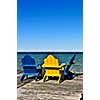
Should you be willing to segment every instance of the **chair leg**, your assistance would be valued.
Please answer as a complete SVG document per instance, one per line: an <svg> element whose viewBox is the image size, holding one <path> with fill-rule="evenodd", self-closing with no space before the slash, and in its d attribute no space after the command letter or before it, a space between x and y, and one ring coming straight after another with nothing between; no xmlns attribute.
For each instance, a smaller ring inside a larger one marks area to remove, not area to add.
<svg viewBox="0 0 100 100"><path fill-rule="evenodd" d="M46 76L44 74L43 81L44 82L45 82Z"/></svg>
<svg viewBox="0 0 100 100"><path fill-rule="evenodd" d="M37 76L33 79L36 81L37 81Z"/></svg>
<svg viewBox="0 0 100 100"><path fill-rule="evenodd" d="M49 79L47 75L46 78L47 81Z"/></svg>
<svg viewBox="0 0 100 100"><path fill-rule="evenodd" d="M59 75L58 83L62 82L61 81L61 75Z"/></svg>
<svg viewBox="0 0 100 100"><path fill-rule="evenodd" d="M64 79L64 74L60 77L62 77L62 82Z"/></svg>
<svg viewBox="0 0 100 100"><path fill-rule="evenodd" d="M23 81L23 80L25 76L24 74L23 74L20 80Z"/></svg>
<svg viewBox="0 0 100 100"><path fill-rule="evenodd" d="M26 75L26 79L28 79L28 75Z"/></svg>
<svg viewBox="0 0 100 100"><path fill-rule="evenodd" d="M37 81L38 77L38 74L36 75L34 80Z"/></svg>

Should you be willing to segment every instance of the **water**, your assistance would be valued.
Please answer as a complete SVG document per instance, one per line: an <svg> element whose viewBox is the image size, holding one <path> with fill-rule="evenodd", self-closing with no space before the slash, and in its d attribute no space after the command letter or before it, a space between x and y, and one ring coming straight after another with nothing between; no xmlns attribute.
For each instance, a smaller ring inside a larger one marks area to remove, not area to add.
<svg viewBox="0 0 100 100"><path fill-rule="evenodd" d="M38 64L42 62L43 62L44 58L45 58L50 54L54 55L58 60L59 58L59 62L62 62L67 64L73 56L75 53L76 55L76 56L74 60L76 62L71 66L70 70L76 71L79 72L83 72L83 52L17 52L17 69L18 71L22 70L21 66L20 68L21 60L25 55L29 55L33 58L35 59L36 64Z"/></svg>

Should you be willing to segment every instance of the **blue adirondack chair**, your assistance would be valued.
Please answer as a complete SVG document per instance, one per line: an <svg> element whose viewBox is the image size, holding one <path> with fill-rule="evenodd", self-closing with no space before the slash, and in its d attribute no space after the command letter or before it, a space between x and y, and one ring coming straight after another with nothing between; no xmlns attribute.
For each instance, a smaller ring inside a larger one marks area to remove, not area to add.
<svg viewBox="0 0 100 100"><path fill-rule="evenodd" d="M74 64L74 60L76 55L74 54L70 61L65 65L67 65L64 69L64 75L65 79L70 79L68 80L72 79L78 75L74 73L73 73L70 71L69 70L72 64Z"/></svg>
<svg viewBox="0 0 100 100"><path fill-rule="evenodd" d="M22 60L21 67L23 67L23 74L20 80L23 81L26 76L27 79L29 75L33 75L34 76L34 80L36 80L36 82L39 75L40 74L42 73L42 67L39 65L41 64L37 64L36 66L35 61L32 57L31 59L31 56L27 55L26 56L25 55L23 59L22 57Z"/></svg>

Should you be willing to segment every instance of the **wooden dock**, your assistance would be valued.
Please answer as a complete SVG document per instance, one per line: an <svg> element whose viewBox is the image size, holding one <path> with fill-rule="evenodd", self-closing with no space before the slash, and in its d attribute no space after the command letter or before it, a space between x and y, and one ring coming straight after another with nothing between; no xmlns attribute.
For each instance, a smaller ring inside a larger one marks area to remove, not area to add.
<svg viewBox="0 0 100 100"><path fill-rule="evenodd" d="M26 80L22 83L18 82L17 91L17 100L80 100L81 94L82 92L83 94L83 75L80 75L80 76L73 78L75 79L70 80L66 80L59 84L58 83L56 80L49 80L44 83L43 84L42 80L36 82L31 79L27 80Z"/></svg>

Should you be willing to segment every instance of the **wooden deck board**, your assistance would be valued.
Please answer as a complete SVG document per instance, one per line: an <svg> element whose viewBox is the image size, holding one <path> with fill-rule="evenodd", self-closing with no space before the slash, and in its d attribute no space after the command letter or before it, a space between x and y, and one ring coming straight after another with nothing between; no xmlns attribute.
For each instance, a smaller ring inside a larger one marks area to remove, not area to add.
<svg viewBox="0 0 100 100"><path fill-rule="evenodd" d="M31 82L24 85L18 88L17 89L17 100L80 100L81 93L83 92L83 75L81 75L71 80L66 80L64 81L60 84L58 84L56 80L49 80L44 83L42 83L42 80L35 82L36 81L31 81Z"/></svg>

